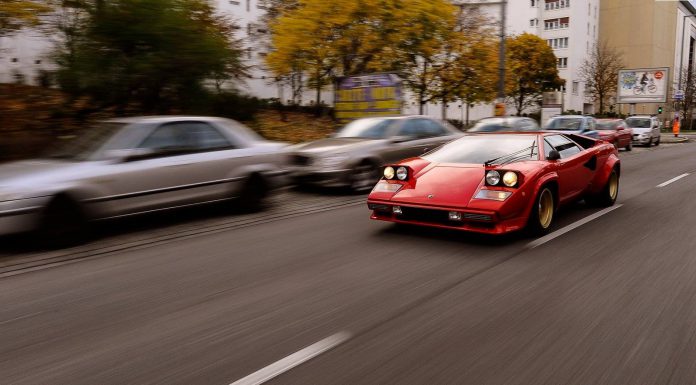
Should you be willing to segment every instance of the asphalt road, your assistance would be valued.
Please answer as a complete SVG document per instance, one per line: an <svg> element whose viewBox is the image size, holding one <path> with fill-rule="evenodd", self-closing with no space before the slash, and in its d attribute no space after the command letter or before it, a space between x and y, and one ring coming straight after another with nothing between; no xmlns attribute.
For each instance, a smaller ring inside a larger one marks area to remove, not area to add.
<svg viewBox="0 0 696 385"><path fill-rule="evenodd" d="M284 202L257 218L191 219L158 229L147 224L130 232L114 231L93 245L67 252L82 258L55 260L60 255L4 248L3 266L32 261L31 267L11 271L0 279L0 383L19 384L252 384L256 375L277 384L696 384L696 198L696 144L683 144L621 153L623 165L619 202L621 206L534 248L521 235L500 238L418 229L398 230L389 224L369 221L367 208L354 197L311 198L312 204L292 212ZM579 204L560 212L556 229L575 224L599 211ZM655 187L686 173L691 174L662 187Z"/></svg>

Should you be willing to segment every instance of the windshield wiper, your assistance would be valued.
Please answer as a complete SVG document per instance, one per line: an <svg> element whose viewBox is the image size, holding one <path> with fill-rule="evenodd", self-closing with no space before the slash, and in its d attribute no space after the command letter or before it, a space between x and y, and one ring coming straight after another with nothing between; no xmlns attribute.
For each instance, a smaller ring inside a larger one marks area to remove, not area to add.
<svg viewBox="0 0 696 385"><path fill-rule="evenodd" d="M536 140L531 146L524 148L520 150L507 155L501 156L484 162L484 166L488 167L498 161L498 164L502 164L509 163L510 160L513 159L513 161L521 157L527 157L527 154L524 153L528 151L530 152L530 158L533 154L534 149L536 146Z"/></svg>

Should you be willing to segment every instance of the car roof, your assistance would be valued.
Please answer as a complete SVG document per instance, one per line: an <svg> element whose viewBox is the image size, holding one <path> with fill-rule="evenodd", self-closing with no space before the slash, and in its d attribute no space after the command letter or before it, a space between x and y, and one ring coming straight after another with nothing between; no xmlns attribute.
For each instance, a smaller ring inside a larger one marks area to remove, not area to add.
<svg viewBox="0 0 696 385"><path fill-rule="evenodd" d="M580 115L556 115L552 117L549 119L560 118L589 118L592 116Z"/></svg>
<svg viewBox="0 0 696 385"><path fill-rule="evenodd" d="M130 124L137 123L164 123L182 121L198 121L202 120L209 121L218 121L225 120L225 118L206 116L183 116L170 115L166 116L140 116L130 117L116 118L105 120L105 122Z"/></svg>
<svg viewBox="0 0 696 385"><path fill-rule="evenodd" d="M621 121L624 119L618 118L599 118L595 120L602 121Z"/></svg>
<svg viewBox="0 0 696 385"><path fill-rule="evenodd" d="M655 116L647 115L632 115L627 118L656 118Z"/></svg>

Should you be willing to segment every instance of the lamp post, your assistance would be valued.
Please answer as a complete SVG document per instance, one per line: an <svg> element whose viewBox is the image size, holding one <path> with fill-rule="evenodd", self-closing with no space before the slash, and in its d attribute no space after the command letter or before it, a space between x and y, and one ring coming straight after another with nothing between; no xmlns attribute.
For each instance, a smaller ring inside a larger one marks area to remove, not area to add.
<svg viewBox="0 0 696 385"><path fill-rule="evenodd" d="M685 88L682 82L683 74L683 64L684 62L683 57L685 38L685 30L686 22L687 18L696 16L696 15L692 14L688 14L683 16L682 23L682 28L680 50L680 54L679 58L680 62L679 70L678 85L679 89L684 90ZM689 68L689 72L687 75L687 82L691 83L691 74L690 67L688 64L686 68ZM679 131L675 132L675 136L678 136L678 132ZM674 107L677 107L676 102ZM684 100L683 103L687 103ZM689 126L692 124L689 122ZM686 108L683 109L686 111ZM686 116L683 117L686 118Z"/></svg>

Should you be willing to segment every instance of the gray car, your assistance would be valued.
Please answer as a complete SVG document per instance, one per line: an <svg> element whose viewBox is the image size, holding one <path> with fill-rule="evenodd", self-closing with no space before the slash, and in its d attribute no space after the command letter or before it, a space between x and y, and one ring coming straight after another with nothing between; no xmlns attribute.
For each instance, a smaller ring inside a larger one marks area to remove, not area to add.
<svg viewBox="0 0 696 385"><path fill-rule="evenodd" d="M471 128L467 132L485 133L488 132L504 132L535 131L540 131L541 129L535 120L527 117L507 116L495 117L484 118L480 120Z"/></svg>
<svg viewBox="0 0 696 385"><path fill-rule="evenodd" d="M145 117L106 121L97 125L45 158L16 162L0 165L0 235L39 229L49 238L58 239L75 237L85 226L87 221L126 216L201 203L240 198L242 204L249 208L257 207L270 189L284 183L285 173L283 168L286 144L266 141L241 124L227 119L202 117Z"/></svg>
<svg viewBox="0 0 696 385"><path fill-rule="evenodd" d="M599 134L596 130L596 121L594 117L582 115L558 115L560 116L555 116L548 120L544 127L544 131L552 131L567 134L576 134L583 135L594 138L599 138Z"/></svg>
<svg viewBox="0 0 696 385"><path fill-rule="evenodd" d="M661 138L660 134L659 121L658 117L647 115L636 115L630 117L625 120L626 124L633 132L633 144L640 145L644 145L649 147L654 143L657 147L660 143Z"/></svg>
<svg viewBox="0 0 696 385"><path fill-rule="evenodd" d="M400 116L364 118L351 122L329 138L293 146L290 151L291 176L298 184L315 184L327 187L347 187L355 191L364 191L372 188L381 175L380 166L386 163L421 155L464 134L447 124L425 116Z"/></svg>

